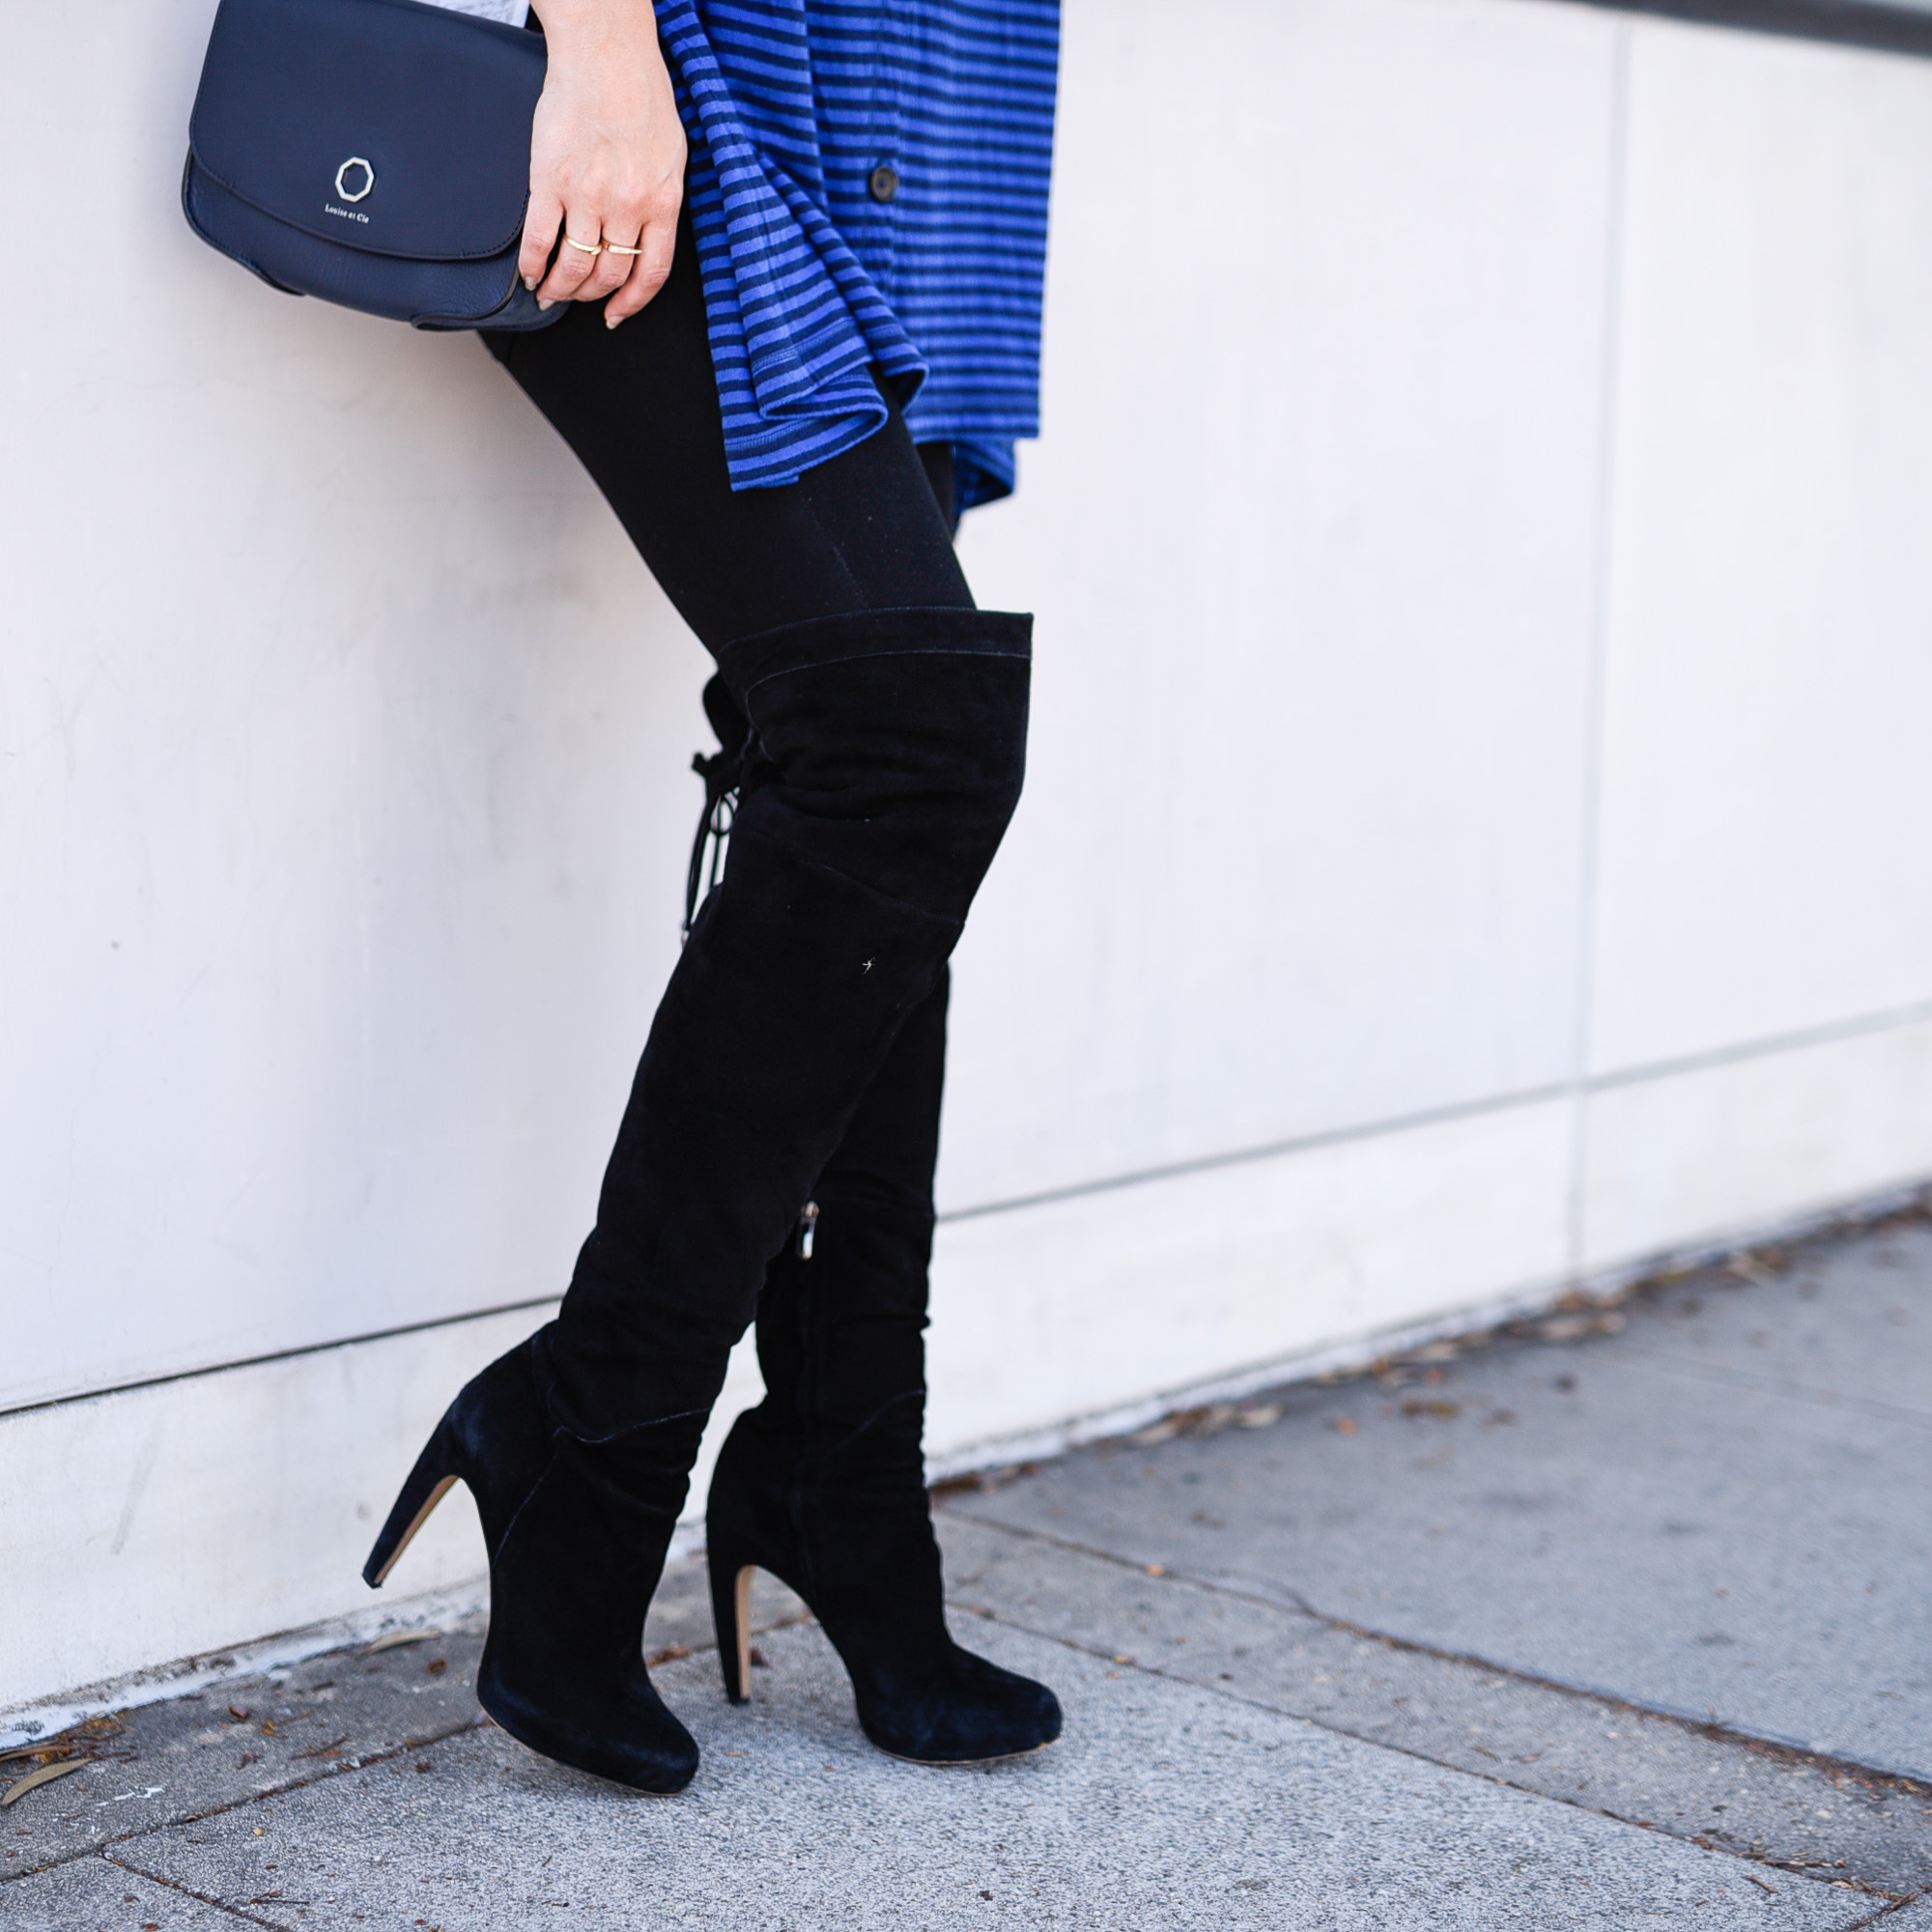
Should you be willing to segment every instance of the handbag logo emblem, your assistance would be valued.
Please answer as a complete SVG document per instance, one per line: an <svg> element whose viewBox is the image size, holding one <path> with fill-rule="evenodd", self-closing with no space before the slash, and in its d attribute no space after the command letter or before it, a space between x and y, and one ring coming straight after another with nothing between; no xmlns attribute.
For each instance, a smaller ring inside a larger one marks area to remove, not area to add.
<svg viewBox="0 0 1932 1932"><path fill-rule="evenodd" d="M337 194L347 203L354 204L362 201L373 189L376 177L371 163L363 157L352 156L342 162L335 173L334 184ZM350 181L359 179L360 185L351 188Z"/></svg>

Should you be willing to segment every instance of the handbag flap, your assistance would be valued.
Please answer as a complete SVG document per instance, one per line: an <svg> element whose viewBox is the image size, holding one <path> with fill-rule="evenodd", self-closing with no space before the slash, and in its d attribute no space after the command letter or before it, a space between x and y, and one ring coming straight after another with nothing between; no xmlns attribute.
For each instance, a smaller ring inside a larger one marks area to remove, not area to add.
<svg viewBox="0 0 1932 1932"><path fill-rule="evenodd" d="M326 240L367 251L429 261L483 258L504 252L520 233L527 198L531 122L547 68L543 37L411 0L220 0L188 131L194 159L224 187L284 222Z"/></svg>

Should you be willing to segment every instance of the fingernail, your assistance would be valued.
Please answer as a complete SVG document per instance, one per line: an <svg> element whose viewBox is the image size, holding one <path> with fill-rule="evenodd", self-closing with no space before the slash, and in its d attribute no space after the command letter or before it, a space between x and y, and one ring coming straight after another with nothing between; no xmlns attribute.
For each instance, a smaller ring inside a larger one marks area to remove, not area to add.
<svg viewBox="0 0 1932 1932"><path fill-rule="evenodd" d="M624 318L611 315L608 311L605 318L607 329L615 329Z"/></svg>
<svg viewBox="0 0 1932 1932"><path fill-rule="evenodd" d="M537 305L541 311L546 311L554 304L553 299L539 297Z"/></svg>
<svg viewBox="0 0 1932 1932"><path fill-rule="evenodd" d="M536 277L532 274L526 274L524 278L524 282L526 289L533 291L537 285Z"/></svg>

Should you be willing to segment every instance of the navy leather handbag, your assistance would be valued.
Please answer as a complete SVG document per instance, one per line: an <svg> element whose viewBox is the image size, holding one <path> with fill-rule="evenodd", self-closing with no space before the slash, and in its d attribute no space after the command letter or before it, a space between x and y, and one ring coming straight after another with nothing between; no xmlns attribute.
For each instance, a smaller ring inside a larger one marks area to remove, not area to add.
<svg viewBox="0 0 1932 1932"><path fill-rule="evenodd" d="M188 222L205 241L277 288L433 329L542 327L562 316L566 303L541 311L516 270L526 205L532 115L547 72L543 36L412 0L220 0L192 114L182 198Z"/></svg>

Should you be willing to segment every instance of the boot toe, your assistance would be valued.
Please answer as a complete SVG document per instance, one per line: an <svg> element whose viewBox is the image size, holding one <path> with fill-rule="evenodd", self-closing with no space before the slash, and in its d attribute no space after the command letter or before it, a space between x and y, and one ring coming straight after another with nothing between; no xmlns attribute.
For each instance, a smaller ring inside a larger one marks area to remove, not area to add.
<svg viewBox="0 0 1932 1932"><path fill-rule="evenodd" d="M532 1750L574 1769L642 1792L670 1796L690 1784L699 1765L699 1748L680 1720L652 1693L629 1696L595 1724L559 1712L554 1698L522 1696L502 1682L486 1679L479 1684L479 1701L497 1725Z"/></svg>
<svg viewBox="0 0 1932 1932"><path fill-rule="evenodd" d="M699 1749L686 1727L662 1700L639 1652L611 1659L608 1646L589 1641L578 1619L579 1646L574 1652L567 1642L539 1643L526 1629L522 1643L503 1642L503 1628L494 1616L477 1677L477 1700L499 1727L532 1749L571 1768L638 1790L668 1796L689 1785L699 1764ZM570 1609L568 1599L547 1607Z"/></svg>
<svg viewBox="0 0 1932 1932"><path fill-rule="evenodd" d="M700 1763L699 1747L680 1720L653 1696L654 1709L625 1728L624 1734L608 1747L609 1769L598 1769L598 1774L639 1791L670 1796L685 1789L694 1779Z"/></svg>
<svg viewBox="0 0 1932 1932"><path fill-rule="evenodd" d="M1060 1703L1051 1689L956 1648L948 1670L920 1695L896 1699L889 1709L861 1710L862 1724L871 1741L889 1753L922 1763L944 1765L978 1763L1029 1753L1058 1740L1064 1724Z"/></svg>

